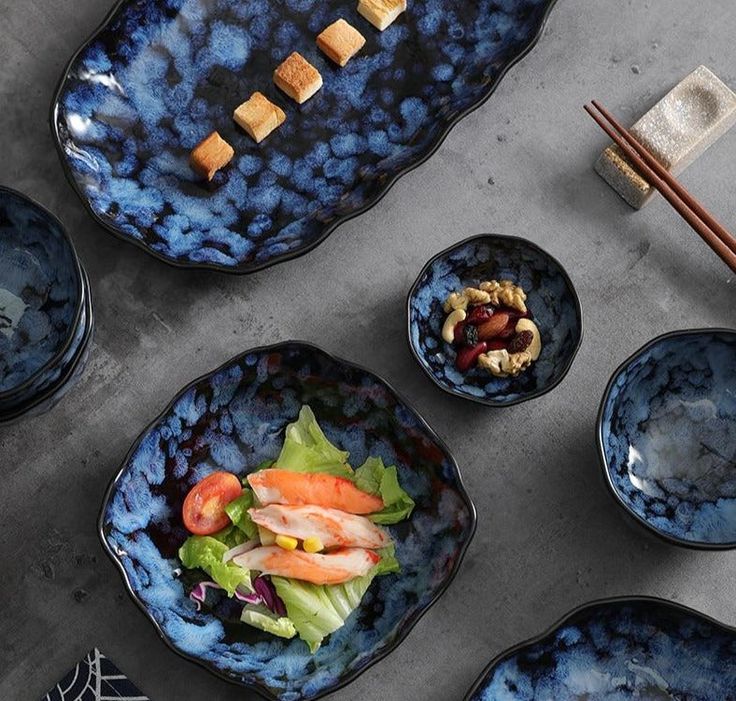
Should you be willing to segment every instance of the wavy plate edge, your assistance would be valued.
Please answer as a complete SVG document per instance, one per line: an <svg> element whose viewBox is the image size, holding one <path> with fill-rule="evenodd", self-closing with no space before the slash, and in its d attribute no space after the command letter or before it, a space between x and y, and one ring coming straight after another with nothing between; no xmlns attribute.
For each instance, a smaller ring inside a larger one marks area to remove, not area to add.
<svg viewBox="0 0 736 701"><path fill-rule="evenodd" d="M363 214L376 206L402 177L425 163L440 147L454 127L468 115L483 105L493 94L510 69L526 57L536 46L544 33L548 19L558 0L544 0L547 4L536 31L528 43L514 56L501 67L495 79L489 83L486 92L475 102L452 119L446 121L435 139L416 160L406 167L395 172L377 192L374 197L355 210L339 217L326 226L314 242L290 252L274 256L262 263L228 266L212 263L195 263L181 262L155 251L138 239L132 239L107 222L94 211L87 197L78 185L66 158L58 128L58 121L61 94L79 57L99 36L131 0L118 0L92 34L74 53L64 69L52 97L49 115L51 134L66 178L87 212L95 222L117 238L133 245L174 268L196 270L209 270L235 275L251 274L281 263L296 259L309 253L321 244L342 224Z"/></svg>
<svg viewBox="0 0 736 701"><path fill-rule="evenodd" d="M519 236L493 233L484 233L471 236L454 243L431 257L423 266L409 290L406 301L406 310L407 340L410 352L417 364L426 376L441 390L451 396L495 409L500 409L514 406L543 396L550 392L562 383L570 371L581 347L584 337L585 325L583 309L580 297L572 280L566 269L558 259L538 244L530 240ZM547 257L558 266L573 295L577 314L580 325L580 333L578 341L560 377L548 387L537 391L528 395L508 402L504 402L471 396L462 392L445 387L426 369L412 341L411 332L411 302L425 274L436 261L449 254L456 249L474 241L489 238L498 238L522 242L536 249Z"/></svg>
<svg viewBox="0 0 736 701"><path fill-rule="evenodd" d="M396 397L418 421L421 427L440 448L449 460L458 483L458 491L467 509L469 518L469 530L452 570L432 600L408 620L397 634L395 639L362 667L349 675L334 686L311 696L300 697L300 701L316 701L345 687L395 650L408 636L417 623L442 597L456 577L475 534L477 526L477 514L475 506L467 490L458 464L449 448L408 399L389 382L376 372L356 363L344 359L312 343L298 340L289 340L255 347L235 355L214 369L199 376L180 389L164 408L140 433L127 453L119 469L106 488L97 522L97 532L105 552L120 571L127 593L152 625L165 645L179 656L203 668L215 676L234 685L251 689L270 701L283 701L278 697L256 682L246 682L226 675L209 663L176 648L133 590L123 564L110 547L104 534L104 520L109 501L131 458L145 437L174 406L179 399L194 386L222 371L251 354L277 351L292 346L297 346L324 356L333 362L372 376Z"/></svg>
<svg viewBox="0 0 736 701"><path fill-rule="evenodd" d="M633 363L640 357L660 342L673 338L708 333L719 333L728 334L736 337L736 330L724 327L706 327L675 330L658 335L641 346L621 362L613 371L606 385L596 417L595 431L596 435L596 450L603 475L603 480L607 489L614 501L628 517L633 519L651 534L668 544L699 551L726 551L736 549L736 542L726 543L709 543L701 541L690 541L679 538L658 529L637 513L627 504L613 483L610 473L602 436L604 411L614 385L618 377Z"/></svg>
<svg viewBox="0 0 736 701"><path fill-rule="evenodd" d="M528 647L538 644L555 633L572 619L582 613L605 605L647 603L663 606L705 621L726 632L736 636L736 626L732 626L684 604L660 597L648 595L625 595L596 599L585 603L570 610L540 634L516 644L504 650L493 658L476 679L464 698L464 701L471 701L473 696L479 692L493 670L502 662Z"/></svg>

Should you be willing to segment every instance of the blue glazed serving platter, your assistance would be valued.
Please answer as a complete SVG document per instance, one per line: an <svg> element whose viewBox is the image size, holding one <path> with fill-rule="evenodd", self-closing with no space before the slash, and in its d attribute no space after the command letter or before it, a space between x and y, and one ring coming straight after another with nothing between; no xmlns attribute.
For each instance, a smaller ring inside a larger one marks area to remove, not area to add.
<svg viewBox="0 0 736 701"><path fill-rule="evenodd" d="M137 440L105 496L98 526L104 546L120 569L129 592L168 645L185 658L197 662L224 679L256 689L267 698L282 701L316 699L343 686L397 646L421 616L445 590L456 573L475 528L475 510L462 484L457 465L444 444L408 404L384 381L368 371L305 343L290 342L248 351L187 386ZM243 476L263 461L278 456L286 424L294 420L304 402L310 405L329 439L349 453L356 465L372 454L398 466L400 482L417 503L409 521L390 528L403 572L376 579L359 607L313 656L299 639L284 640L217 616L213 611L197 611L178 576L177 550L188 535L181 521L181 507L188 490L207 473L223 469Z"/></svg>
<svg viewBox="0 0 736 701"><path fill-rule="evenodd" d="M426 264L409 292L407 304L409 348L422 369L436 385L450 394L494 407L510 406L545 394L558 385L569 371L582 340L582 312L580 302L571 280L559 262L535 244L522 238L489 234L469 238L439 253ZM491 279L509 279L522 286L528 296L526 304L533 314L542 339L542 351L537 361L517 377L497 378L479 367L463 374L455 368L456 349L443 341L441 333L446 316L442 306L449 294Z"/></svg>
<svg viewBox="0 0 736 701"><path fill-rule="evenodd" d="M656 534L674 544L706 549L736 548L736 331L727 329L703 329L673 332L654 339L628 359L615 371L604 394L598 418L597 440L606 482L617 502L629 514Z"/></svg>
<svg viewBox="0 0 736 701"><path fill-rule="evenodd" d="M46 209L22 193L0 186L0 404L17 401L39 391L48 381L50 373L65 360L79 334L84 306L83 272L72 243L62 223Z"/></svg>
<svg viewBox="0 0 736 701"><path fill-rule="evenodd" d="M69 62L52 104L51 123L61 160L72 185L93 217L109 231L173 265L247 273L309 251L344 221L368 209L381 198L398 177L427 159L457 121L487 99L510 66L534 46L555 0L417 0L382 34L357 13L355 0L249 0L123 0ZM257 89L286 110L287 122L258 146L234 125L231 112ZM324 88L300 107L273 86L272 72L295 49L304 55L323 74ZM316 49L315 35L340 16L355 26L368 39L364 48L345 68L337 68ZM202 184L187 165L191 148L216 129L237 151L233 162L209 185Z"/></svg>
<svg viewBox="0 0 736 701"><path fill-rule="evenodd" d="M594 602L574 611L540 637L521 644L503 653L489 665L466 697L466 701L736 701L736 630L684 606L651 597L630 597Z"/></svg>

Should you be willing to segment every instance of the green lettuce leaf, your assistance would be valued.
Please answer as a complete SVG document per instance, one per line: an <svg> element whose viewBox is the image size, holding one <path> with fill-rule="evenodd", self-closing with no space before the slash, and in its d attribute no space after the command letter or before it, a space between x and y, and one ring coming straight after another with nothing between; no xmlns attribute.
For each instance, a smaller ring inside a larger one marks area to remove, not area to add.
<svg viewBox="0 0 736 701"><path fill-rule="evenodd" d="M223 564L222 558L228 549L228 545L211 536L190 536L181 547L179 551L179 557L185 568L192 569L201 568L219 585L226 590L229 596L233 596L236 589L252 592L250 571L236 565L231 561Z"/></svg>
<svg viewBox="0 0 736 701"><path fill-rule="evenodd" d="M378 576L400 572L401 568L398 560L395 555L395 546L392 541L391 544L377 551L381 556L380 562L375 566L371 572L372 576Z"/></svg>
<svg viewBox="0 0 736 701"><path fill-rule="evenodd" d="M252 490L248 488L244 488L241 496L227 504L225 510L234 526L242 532L249 541L258 535L258 529L251 519L248 513L248 509L252 508L255 504L255 498Z"/></svg>
<svg viewBox="0 0 736 701"><path fill-rule="evenodd" d="M271 580L279 596L285 604L289 618L292 622L300 638L307 643L311 653L315 653L326 636L340 628L350 614L359 604L375 575L370 573L362 577L356 578L344 584L338 585L314 585L302 581L272 576Z"/></svg>
<svg viewBox="0 0 736 701"><path fill-rule="evenodd" d="M265 607L247 604L241 613L241 621L251 626L277 636L289 639L295 637L297 633L295 626L289 618L285 617L281 617L273 613Z"/></svg>
<svg viewBox="0 0 736 701"><path fill-rule="evenodd" d="M320 472L340 476L352 477L353 471L347 463L350 453L340 450L327 439L318 424L313 412L309 406L304 405L300 412L298 420L286 427L284 443L281 451L275 463L278 468L300 472Z"/></svg>
<svg viewBox="0 0 736 701"><path fill-rule="evenodd" d="M232 548L245 542L246 538L245 534L235 526L231 525L209 536L215 539L226 545L227 549Z"/></svg>
<svg viewBox="0 0 736 701"><path fill-rule="evenodd" d="M372 514L368 517L375 523L386 525L394 524L409 517L415 505L414 501L399 484L396 466L385 467L381 458L370 457L354 472L354 481L357 487L363 491L381 496L385 507L379 512Z"/></svg>
<svg viewBox="0 0 736 701"><path fill-rule="evenodd" d="M400 567L394 553L394 544L378 551L382 557L380 562L365 576L356 578L340 585L314 585L298 580L272 576L271 580L279 596L286 606L288 617L292 622L300 638L308 644L311 653L315 653L319 648L324 638L344 625L346 619L359 605L365 593L375 577L400 571Z"/></svg>

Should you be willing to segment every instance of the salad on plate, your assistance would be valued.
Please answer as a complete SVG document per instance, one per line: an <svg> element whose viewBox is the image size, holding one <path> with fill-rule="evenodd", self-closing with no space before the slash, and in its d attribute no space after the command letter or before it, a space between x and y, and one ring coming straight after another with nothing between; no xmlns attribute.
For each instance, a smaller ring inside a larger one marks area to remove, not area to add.
<svg viewBox="0 0 736 701"><path fill-rule="evenodd" d="M357 608L375 577L401 571L388 526L409 518L415 503L399 483L396 466L386 466L379 457L370 457L356 470L349 463L349 452L341 451L326 438L309 406L303 406L297 421L287 426L283 445L277 460L260 465L243 479L226 471L213 472L198 482L185 497L182 514L185 527L191 534L178 551L183 567L200 575L188 594L200 609L211 591L242 604L241 622L285 639L299 636L314 654L326 637L343 626L350 613Z"/></svg>

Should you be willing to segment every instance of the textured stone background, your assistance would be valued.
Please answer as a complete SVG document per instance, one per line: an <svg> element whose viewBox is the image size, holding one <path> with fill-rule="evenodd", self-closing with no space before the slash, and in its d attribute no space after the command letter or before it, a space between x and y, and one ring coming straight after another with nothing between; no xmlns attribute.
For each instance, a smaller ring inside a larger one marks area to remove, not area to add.
<svg viewBox="0 0 736 701"><path fill-rule="evenodd" d="M572 607L602 596L644 593L678 600L734 625L736 553L694 553L658 543L624 520L603 486L594 446L594 417L608 376L619 362L656 334L679 328L735 325L733 275L661 200L635 214L592 172L592 161L606 142L580 108L595 96L630 121L700 62L736 88L736 47L731 34L736 12L731 0L559 1L539 47L511 71L491 101L459 124L430 161L402 179L375 209L348 223L308 256L244 278L174 270L108 235L88 218L65 180L50 137L47 116L52 91L69 56L105 16L108 3L89 0L0 0L0 181L29 193L56 212L70 229L92 282L98 325L92 359L80 386L50 414L0 432L0 465L2 469L0 551L5 602L0 628L0 699L38 699L87 649L98 645L156 701L207 698L236 701L255 696L216 679L168 650L123 590L121 578L97 541L95 524L103 491L135 437L182 385L250 346L288 338L306 339L375 370L401 389L453 449L478 510L478 531L457 581L394 653L332 699L459 700L488 660L506 647L541 631ZM548 396L514 408L492 411L446 396L431 385L410 357L405 339L403 303L408 287L427 258L458 239L487 230L525 236L544 246L566 266L582 298L586 325L584 345L567 379ZM736 131L724 138L685 174L684 181L731 226L735 226Z"/></svg>

